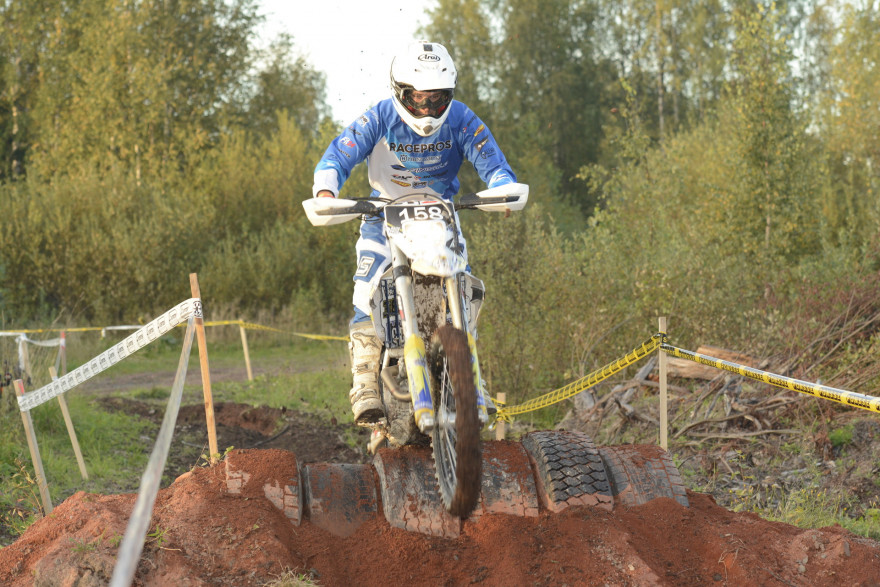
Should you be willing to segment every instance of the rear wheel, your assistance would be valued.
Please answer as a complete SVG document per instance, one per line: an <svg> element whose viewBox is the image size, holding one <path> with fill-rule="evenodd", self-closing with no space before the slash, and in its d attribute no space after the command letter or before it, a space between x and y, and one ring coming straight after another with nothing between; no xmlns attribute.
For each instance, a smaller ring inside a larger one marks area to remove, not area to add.
<svg viewBox="0 0 880 587"><path fill-rule="evenodd" d="M440 495L446 510L453 515L464 519L474 510L480 495L481 467L480 425L470 352L466 334L450 325L444 325L437 329L432 337L428 355L431 375L431 386L436 414L436 422L432 435L433 454Z"/></svg>

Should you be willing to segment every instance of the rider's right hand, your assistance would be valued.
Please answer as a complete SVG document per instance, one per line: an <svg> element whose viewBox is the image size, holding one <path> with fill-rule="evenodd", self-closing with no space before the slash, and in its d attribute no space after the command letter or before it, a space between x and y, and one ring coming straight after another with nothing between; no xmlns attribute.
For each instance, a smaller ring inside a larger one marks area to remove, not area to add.
<svg viewBox="0 0 880 587"><path fill-rule="evenodd" d="M333 193L331 191L327 190L320 190L316 195L316 197L331 197L331 198L335 197Z"/></svg>

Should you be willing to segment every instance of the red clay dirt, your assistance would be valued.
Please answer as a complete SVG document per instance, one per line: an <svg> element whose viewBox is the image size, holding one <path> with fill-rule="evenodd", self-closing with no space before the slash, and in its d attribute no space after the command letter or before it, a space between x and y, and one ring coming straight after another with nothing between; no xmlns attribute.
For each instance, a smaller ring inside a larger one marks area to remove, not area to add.
<svg viewBox="0 0 880 587"><path fill-rule="evenodd" d="M641 506L604 508L575 506L553 515L542 508L536 517L490 514L464 523L457 539L439 538L391 527L379 513L346 538L331 534L305 519L297 527L270 500L246 492L230 494L225 464L196 468L159 492L135 586L263 585L290 569L309 575L318 585L448 586L476 584L490 586L661 585L880 586L880 543L858 537L837 526L813 530L767 521L748 513L734 513L719 507L709 495L688 492L689 509L666 497ZM11 587L36 585L53 587L107 585L136 495L101 495L78 492L59 505L51 515L33 524L16 542L0 550L0 585ZM250 449L236 461L254 479L270 479L281 463L296 458L281 449Z"/></svg>

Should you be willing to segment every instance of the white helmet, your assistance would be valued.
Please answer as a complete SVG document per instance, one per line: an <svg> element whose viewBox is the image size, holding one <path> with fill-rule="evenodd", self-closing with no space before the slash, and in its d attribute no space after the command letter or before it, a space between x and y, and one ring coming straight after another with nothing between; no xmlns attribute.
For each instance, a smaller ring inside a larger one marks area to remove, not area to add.
<svg viewBox="0 0 880 587"><path fill-rule="evenodd" d="M394 107L403 120L418 134L425 137L432 135L438 130L448 116L448 107L452 100L456 83L457 73L452 59L443 45L426 41L420 41L411 44L401 53L394 57L391 66L391 83ZM413 96L413 92L433 94L429 96Z"/></svg>

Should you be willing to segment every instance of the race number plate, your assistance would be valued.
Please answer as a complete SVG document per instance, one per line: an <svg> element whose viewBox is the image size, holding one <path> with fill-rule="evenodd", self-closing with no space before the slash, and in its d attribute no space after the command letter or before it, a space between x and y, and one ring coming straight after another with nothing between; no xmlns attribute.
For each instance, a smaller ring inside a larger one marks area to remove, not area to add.
<svg viewBox="0 0 880 587"><path fill-rule="evenodd" d="M387 225L400 228L404 222L411 220L440 220L445 219L448 213L444 204L440 202L424 202L390 205L385 207L384 211Z"/></svg>

